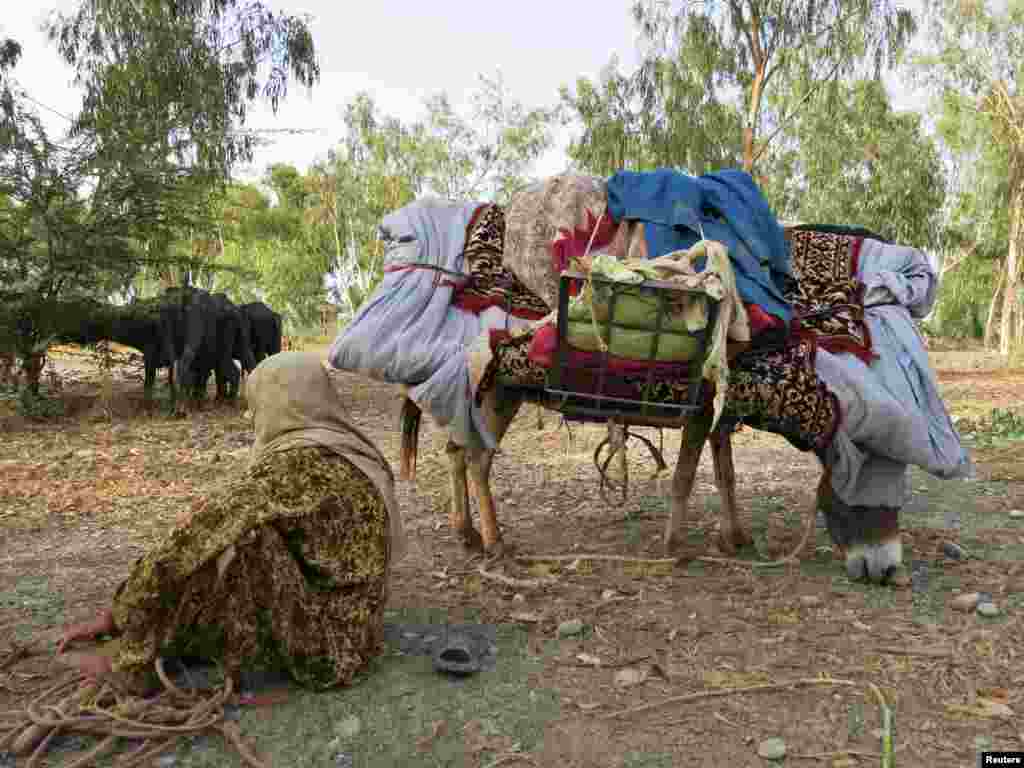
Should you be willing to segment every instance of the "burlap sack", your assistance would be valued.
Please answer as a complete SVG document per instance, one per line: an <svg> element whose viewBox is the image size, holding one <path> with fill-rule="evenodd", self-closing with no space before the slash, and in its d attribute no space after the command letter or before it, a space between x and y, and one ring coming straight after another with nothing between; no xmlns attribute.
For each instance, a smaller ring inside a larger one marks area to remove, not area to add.
<svg viewBox="0 0 1024 768"><path fill-rule="evenodd" d="M525 287L540 297L553 310L557 305L558 276L553 264L550 246L562 230L572 231L586 226L588 209L595 220L604 213L607 205L606 180L600 177L574 173L563 173L535 183L516 194L506 209L506 228L503 264L516 275Z"/></svg>

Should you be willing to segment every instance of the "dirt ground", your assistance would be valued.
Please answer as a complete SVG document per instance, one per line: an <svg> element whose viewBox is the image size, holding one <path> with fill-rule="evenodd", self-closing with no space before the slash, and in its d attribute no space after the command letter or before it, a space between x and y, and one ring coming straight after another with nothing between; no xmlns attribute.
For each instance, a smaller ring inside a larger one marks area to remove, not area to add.
<svg viewBox="0 0 1024 768"><path fill-rule="evenodd" d="M630 449L630 496L614 508L601 501L592 453L603 434L598 427L564 426L552 412L539 421L532 406L523 410L504 442L491 477L505 535L519 554L563 554L579 558L539 565L505 564L502 574L517 579L554 577L538 588L517 588L479 579L477 566L447 529L445 435L424 418L416 483L398 483L399 500L412 547L396 571L389 621L396 626L473 622L493 628L495 664L463 682L443 678L397 641L350 690L314 695L287 687L287 697L271 706L243 708L238 720L244 736L273 766L762 766L758 745L770 736L784 739L787 765L878 765L880 710L868 686L875 683L895 712L896 762L902 766L973 766L979 749L1024 750L1024 642L1024 521L1009 513L1024 508L1024 443L989 437L973 426L976 482L947 482L913 471L914 499L902 516L905 564L914 572L913 587L881 588L848 582L821 527L797 564L770 570L692 561L666 568L592 559L587 554L658 558L668 502L640 445ZM138 367L119 366L106 390L87 357L68 348L54 358L54 382L63 382L64 418L30 423L0 402L0 659L8 643L43 638L45 652L0 670L0 712L21 705L60 671L51 654L63 623L90 617L104 605L139 554L170 530L176 513L244 459L252 438L240 406L212 406L184 419L144 413ZM818 474L816 461L776 436L745 429L734 437L739 504L757 543L742 556L753 561L791 552L811 507ZM1024 414L1024 371L987 370L976 354L940 348L933 356L952 414L972 421L998 408ZM354 416L398 469L397 389L342 373L335 382ZM708 450L704 453L691 506L690 543L712 555L718 504ZM231 766L242 763L215 740L192 740L177 747L176 765ZM951 608L958 593L990 592L1000 614L991 618ZM66 765L75 745L56 745L44 765ZM679 436L664 435L666 460L674 467ZM970 556L956 561L942 551L944 542L957 542ZM736 693L727 689L800 682L801 686ZM578 618L580 631L562 636L559 626ZM713 695L670 702L701 691Z"/></svg>

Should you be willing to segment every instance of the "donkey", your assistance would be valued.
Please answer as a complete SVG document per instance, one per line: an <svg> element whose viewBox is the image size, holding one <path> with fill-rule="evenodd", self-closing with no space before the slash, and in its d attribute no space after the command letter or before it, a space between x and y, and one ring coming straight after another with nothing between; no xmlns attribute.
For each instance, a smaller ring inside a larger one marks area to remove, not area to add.
<svg viewBox="0 0 1024 768"><path fill-rule="evenodd" d="M717 547L728 556L752 542L749 531L745 530L738 514L731 435L737 419L729 414L728 405L719 423L712 428L710 402L705 410L662 426L683 429L681 448L670 486L669 513L663 537L663 547L669 557L679 551L682 541L682 530L705 442L711 445L715 481L721 500ZM814 448L814 452L822 469L813 506L823 512L831 538L850 578L884 583L903 561L898 506L848 506L833 490L830 457L825 449ZM464 448L449 438L447 446L451 492L450 525L469 549L481 550L490 557L501 557L506 552L489 481L495 450ZM504 385L498 382L482 396L481 412L492 435L499 444L524 402L531 401L551 410L558 409L543 401L543 392ZM407 396L402 407L402 477L412 480L421 411ZM480 509L480 533L474 528L469 511L469 478ZM884 239L859 228L823 227L819 231ZM730 347L730 358L743 349Z"/></svg>

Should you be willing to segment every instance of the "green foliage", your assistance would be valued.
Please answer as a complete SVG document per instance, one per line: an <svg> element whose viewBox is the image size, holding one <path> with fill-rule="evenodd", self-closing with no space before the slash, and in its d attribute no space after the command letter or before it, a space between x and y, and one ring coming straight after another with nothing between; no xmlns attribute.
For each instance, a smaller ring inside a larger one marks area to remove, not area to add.
<svg viewBox="0 0 1024 768"><path fill-rule="evenodd" d="M0 44L0 71L5 71L14 67L22 54L22 50L20 44L16 41L6 37Z"/></svg>
<svg viewBox="0 0 1024 768"><path fill-rule="evenodd" d="M369 95L361 93L344 108L345 134L335 147L305 173L286 163L268 166L260 185L230 183L218 194L208 235L187 236L183 230L165 247L180 258L202 249L205 261L192 267L190 280L207 281L206 287L224 292L237 303L261 300L283 314L290 328L319 325L319 308L329 296L349 316L367 298L382 276L382 248L376 234L381 218L424 194L439 194L457 199L506 198L512 189L525 182L528 167L550 146L553 111L540 109L529 110L510 98L500 78L483 78L468 118L456 113L443 93L426 100L424 121L407 123L381 113ZM157 290L149 281L135 279L135 293Z"/></svg>
<svg viewBox="0 0 1024 768"><path fill-rule="evenodd" d="M607 176L621 169L648 170L658 167L680 167L690 173L699 174L740 163L742 155L741 117L739 109L719 92L716 57L722 50L708 45L708 56L693 61L692 49L683 48L679 61L657 58L647 61L639 71L631 75L621 74L615 58L603 70L598 83L579 77L573 91L563 85L559 92L565 122L575 124L583 130L569 145L568 154L577 167L589 172Z"/></svg>
<svg viewBox="0 0 1024 768"><path fill-rule="evenodd" d="M328 259L332 297L349 317L373 290L382 275L383 253L376 231L382 217L426 193L457 200L488 199L505 202L514 190L531 180L525 172L551 144L555 110L528 109L510 97L500 76L492 78L480 77L480 89L474 93L468 118L456 113L444 92L426 100L426 120L406 124L379 112L369 94L361 94L345 109L346 136L324 161L316 165L308 175L307 221L317 225L325 235L320 244Z"/></svg>
<svg viewBox="0 0 1024 768"><path fill-rule="evenodd" d="M292 211L304 209L309 193L308 186L300 172L293 166L287 164L279 163L270 166L267 170L264 180L278 198L278 204L282 211ZM268 207L268 202L256 188L240 186L235 188L240 192L243 199L248 198L256 202L254 195L260 195L258 202L264 208Z"/></svg>
<svg viewBox="0 0 1024 768"><path fill-rule="evenodd" d="M622 168L682 167L694 174L737 164L751 171L766 154L779 130L809 103L814 103L843 76L869 71L877 78L884 67L894 64L917 25L911 13L888 2L836 0L776 3L759 0L729 0L723 3L666 3L659 0L637 0L632 9L640 34L643 62L632 76L618 75L614 61L597 86L581 78L574 94L562 88L563 107L583 125L584 132L569 151L580 167L603 173Z"/></svg>
<svg viewBox="0 0 1024 768"><path fill-rule="evenodd" d="M1017 441L1024 440L1024 414L1018 410L994 408L989 415L972 421L964 419L959 422L957 426L964 438L970 438L983 445L1003 441Z"/></svg>
<svg viewBox="0 0 1024 768"><path fill-rule="evenodd" d="M574 93L564 84L560 90L565 124L574 123L582 128L582 134L570 142L567 153L576 166L595 174L608 176L620 169L641 169L647 166L648 151L640 129L640 115L632 107L632 82L618 71L617 61L615 56L602 72L600 82L596 83L582 77L577 80Z"/></svg>
<svg viewBox="0 0 1024 768"><path fill-rule="evenodd" d="M949 338L981 339L984 335L986 318L993 292L993 286L997 277L995 263L978 258L966 259L961 265L950 271L943 277L941 290L933 313L926 326L934 335Z"/></svg>
<svg viewBox="0 0 1024 768"><path fill-rule="evenodd" d="M998 263L992 273L1009 292L997 299L994 278L977 300L987 308L995 299L1001 307L1000 350L1008 355L1012 340L1019 346L1024 339L1016 338L1024 325L1018 322L1015 334L1013 320L1024 312L1018 294L1021 282L1021 263L1024 258L1024 90L1024 6L1017 2L1001 3L982 0L934 0L928 3L930 49L917 53L913 60L918 81L931 89L937 128L952 154L955 183L948 204L950 238L961 253L971 259Z"/></svg>
<svg viewBox="0 0 1024 768"><path fill-rule="evenodd" d="M531 164L552 145L551 131L556 111L542 108L529 109L510 97L500 73L493 77L479 76L479 88L471 95L471 109L468 118L456 114L444 92L426 100L427 119L407 132L416 140L407 142L404 150L418 155L423 186L439 196L454 199L492 199L499 203L506 202L514 191L533 180L526 173Z"/></svg>
<svg viewBox="0 0 1024 768"><path fill-rule="evenodd" d="M165 237L178 226L205 220L206 194L188 179L144 172L119 174L98 149L94 137L85 134L59 142L51 140L37 115L13 98L10 111L0 113L0 348L13 348L26 360L44 340L81 318L56 312L57 302L103 296L130 281L145 264L160 264L168 256L148 253L141 243L147 237Z"/></svg>
<svg viewBox="0 0 1024 768"><path fill-rule="evenodd" d="M320 76L311 36L304 20L271 11L259 3L234 0L197 0L186 3L138 2L131 0L81 0L71 15L56 14L47 28L62 57L73 66L86 96L68 137L53 141L38 118L13 92L5 78L0 80L0 311L0 326L14 335L0 340L4 347L16 346L23 358L53 330L56 303L68 297L102 297L130 285L142 273L165 275L180 272L187 279L210 277L216 194L238 160L251 159L255 135L243 130L248 103L262 94L276 110L291 77L309 87ZM7 41L0 45L0 77L13 66L21 52L16 43Z"/></svg>
<svg viewBox="0 0 1024 768"><path fill-rule="evenodd" d="M268 171L270 185L281 202L273 206L268 196L255 186L238 184L229 187L221 205L222 222L219 231L223 248L216 261L218 270L212 285L215 290L224 291L237 304L260 300L286 315L291 322L313 322L324 297L323 274L327 268L316 233L303 225L305 212L296 196L295 188L303 189L305 179L291 166L278 165ZM281 194L289 182L294 186L290 193ZM273 184L285 184L275 189Z"/></svg>
<svg viewBox="0 0 1024 768"><path fill-rule="evenodd" d="M785 154L779 152L781 165L768 188L780 215L803 222L840 223L866 227L894 240L928 250L938 245L946 183L936 142L922 132L921 117L915 113L897 113L892 110L884 85L875 79L837 85L834 103L829 110L808 108L797 116L786 134Z"/></svg>
<svg viewBox="0 0 1024 768"><path fill-rule="evenodd" d="M125 160L143 161L172 156L176 162L209 181L227 178L236 162L251 160L256 135L239 130L245 123L249 102L262 95L276 112L292 77L305 88L317 83L320 72L312 36L305 20L285 13L276 13L257 0L192 0L172 3L125 0L81 0L72 15L57 14L47 29L64 59L77 70L77 81L87 94L75 128L93 134Z"/></svg>
<svg viewBox="0 0 1024 768"><path fill-rule="evenodd" d="M46 421L62 417L65 413L65 403L61 398L43 390L33 392L29 387L15 389L0 385L0 399L10 402L14 407L14 411L22 417L35 421Z"/></svg>
<svg viewBox="0 0 1024 768"><path fill-rule="evenodd" d="M33 292L46 301L72 289L77 294L92 294L131 278L142 263L158 261L148 256L139 245L145 238L168 237L181 226L198 226L206 220L207 194L189 177L141 170L119 175L90 136L84 135L58 143L50 139L37 115L17 103L11 115L0 120L0 280L7 292Z"/></svg>

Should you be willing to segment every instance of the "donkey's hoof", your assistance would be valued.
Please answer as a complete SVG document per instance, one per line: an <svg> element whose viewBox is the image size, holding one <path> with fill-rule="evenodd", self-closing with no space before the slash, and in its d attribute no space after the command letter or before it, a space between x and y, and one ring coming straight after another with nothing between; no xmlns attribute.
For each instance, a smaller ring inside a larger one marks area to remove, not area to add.
<svg viewBox="0 0 1024 768"><path fill-rule="evenodd" d="M477 530L470 526L467 530L463 530L459 532L462 539L463 548L472 552L483 552L484 548L483 539Z"/></svg>
<svg viewBox="0 0 1024 768"><path fill-rule="evenodd" d="M736 549L742 549L753 545L754 541L750 533L740 526L736 526L730 531L725 531L720 537L720 547L723 539L729 539Z"/></svg>
<svg viewBox="0 0 1024 768"><path fill-rule="evenodd" d="M663 546L663 551L665 556L670 557L678 553L683 548L684 540L684 536L678 531L670 534L664 539Z"/></svg>
<svg viewBox="0 0 1024 768"><path fill-rule="evenodd" d="M720 553L726 556L735 556L737 552L737 545L731 532L722 532L715 538L715 543Z"/></svg>
<svg viewBox="0 0 1024 768"><path fill-rule="evenodd" d="M485 559L488 564L491 564L511 556L512 552L512 547L507 545L503 540L499 539L489 547L485 547Z"/></svg>

